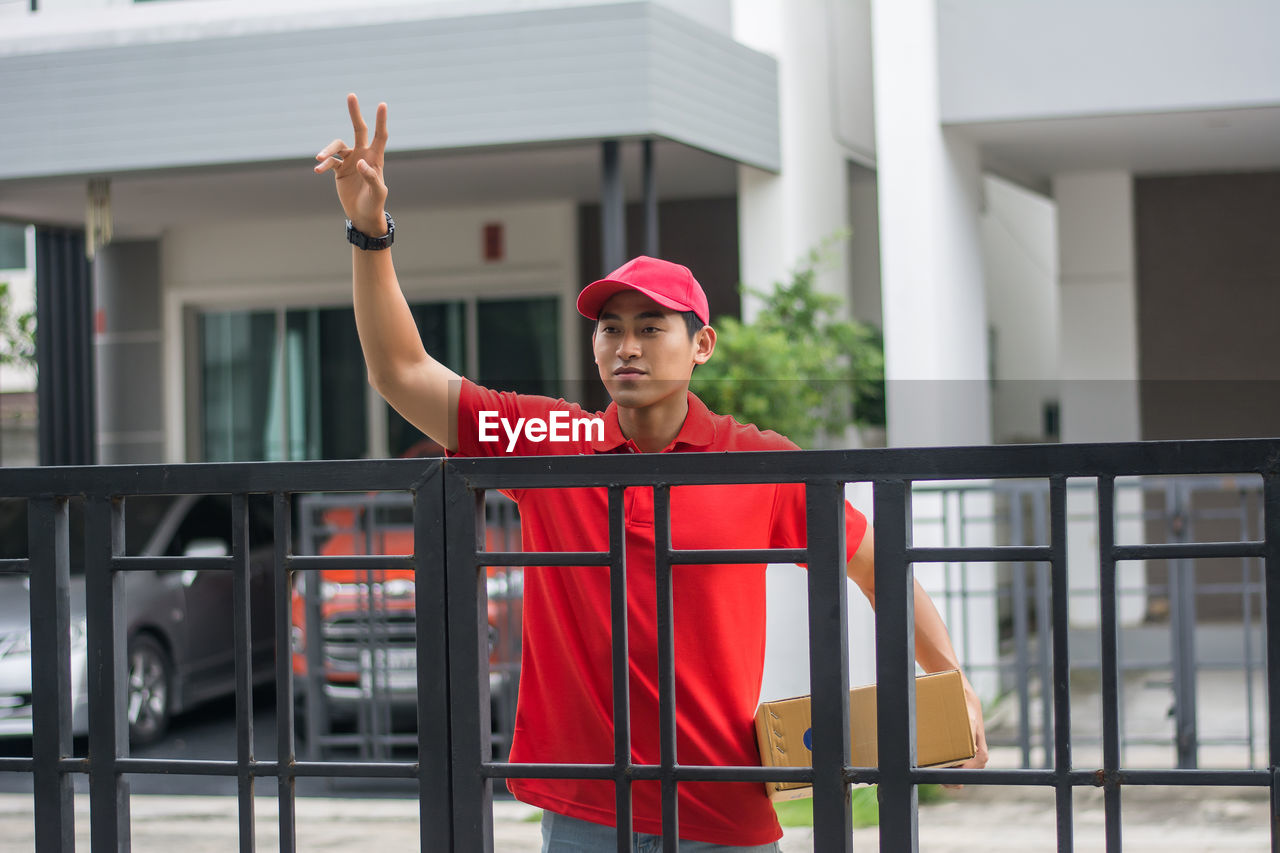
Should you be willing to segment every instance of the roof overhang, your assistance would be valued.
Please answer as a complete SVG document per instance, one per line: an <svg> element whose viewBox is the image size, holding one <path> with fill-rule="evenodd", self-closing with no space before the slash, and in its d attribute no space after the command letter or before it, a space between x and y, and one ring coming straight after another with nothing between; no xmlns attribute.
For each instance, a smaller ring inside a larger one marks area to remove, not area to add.
<svg viewBox="0 0 1280 853"><path fill-rule="evenodd" d="M1080 0L1070 3L1029 3L1024 0L938 0L939 104L943 127L978 142L985 167L1027 183L1046 186L1056 174L1086 170L1120 170L1141 174L1268 170L1280 167L1280 52L1275 49L1274 34L1280 26L1280 6L1272 0L1185 0L1177 3Z"/></svg>
<svg viewBox="0 0 1280 853"><path fill-rule="evenodd" d="M1221 172L1280 171L1280 106L1239 109L1218 109L1112 115L1060 116L1004 121L952 122L943 126L977 143L984 168L1037 190L1047 192L1055 175L1085 171L1124 171L1138 176Z"/></svg>
<svg viewBox="0 0 1280 853"><path fill-rule="evenodd" d="M737 43L723 30L687 17L659 2L492 0L483 3L380 3L377 22L352 7L309 4L288 15L275 3L269 13L251 14L252 4L235 2L155 4L115 8L75 23L50 14L8 19L0 45L0 101L13 122L0 163L0 216L23 216L4 196L50 182L67 187L88 177L210 176L300 168L330 138L351 135L343 97L355 90L368 111L380 100L390 104L390 161L487 159L491 166L507 153L538 162L590 161L597 140L654 138L670 152L778 171L780 162L777 66L773 58Z"/></svg>

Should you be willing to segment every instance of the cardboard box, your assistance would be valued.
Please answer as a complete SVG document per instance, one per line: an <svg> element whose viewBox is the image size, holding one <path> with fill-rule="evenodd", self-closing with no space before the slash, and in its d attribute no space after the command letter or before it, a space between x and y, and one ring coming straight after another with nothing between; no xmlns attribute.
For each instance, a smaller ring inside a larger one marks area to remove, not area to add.
<svg viewBox="0 0 1280 853"><path fill-rule="evenodd" d="M916 677L917 767L953 766L974 757L974 747L960 673L954 670ZM762 766L797 767L811 766L812 759L808 739L811 723L810 696L761 703L754 719ZM878 741L876 727L876 686L853 688L850 692L851 766L878 767ZM812 787L806 783L784 782L766 782L766 790L771 800L780 801L812 796Z"/></svg>

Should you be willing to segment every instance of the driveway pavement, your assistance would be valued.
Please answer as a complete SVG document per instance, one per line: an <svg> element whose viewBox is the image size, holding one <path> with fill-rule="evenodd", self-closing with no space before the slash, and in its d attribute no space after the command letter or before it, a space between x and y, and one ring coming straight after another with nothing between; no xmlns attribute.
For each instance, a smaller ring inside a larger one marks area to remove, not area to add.
<svg viewBox="0 0 1280 853"><path fill-rule="evenodd" d="M1123 835L1125 853L1230 853L1270 850L1268 804L1264 789L1132 789L1124 794ZM945 802L923 806L919 812L920 850L929 853L976 853L980 851L1049 851L1057 849L1052 791L972 787L949 794ZM354 800L303 798L296 803L298 851L410 851L418 849L417 809L414 800ZM238 849L235 797L173 797L138 795L132 798L132 836L134 853L224 853ZM495 849L501 853L534 853L541 849L536 810L518 802L495 802ZM31 797L26 795L0 795L0 852L27 853L34 849ZM1075 797L1075 851L1104 851L1101 795L1096 790L1081 790ZM257 803L257 850L278 850L275 799L261 796ZM813 850L810 829L788 829L781 846L785 853ZM88 850L88 797L77 796L77 849ZM873 828L854 831L855 850L878 851L878 831Z"/></svg>

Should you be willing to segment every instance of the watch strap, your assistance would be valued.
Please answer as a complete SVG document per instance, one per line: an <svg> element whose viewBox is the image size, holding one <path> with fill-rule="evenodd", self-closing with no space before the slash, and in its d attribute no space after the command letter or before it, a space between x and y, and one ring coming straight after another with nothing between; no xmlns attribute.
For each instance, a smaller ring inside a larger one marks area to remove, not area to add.
<svg viewBox="0 0 1280 853"><path fill-rule="evenodd" d="M390 214L384 211L387 225L387 231L385 235L379 236L371 236L355 228L350 219L346 220L346 232L347 240L353 245L362 250L381 250L389 248L394 241L395 224Z"/></svg>

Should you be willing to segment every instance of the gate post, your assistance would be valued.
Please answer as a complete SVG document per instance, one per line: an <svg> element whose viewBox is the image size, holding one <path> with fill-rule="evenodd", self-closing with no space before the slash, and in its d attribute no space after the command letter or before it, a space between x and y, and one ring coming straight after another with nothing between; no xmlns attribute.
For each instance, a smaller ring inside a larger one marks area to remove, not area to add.
<svg viewBox="0 0 1280 853"><path fill-rule="evenodd" d="M123 518L120 502L98 496L85 501L85 550L88 681L91 711L89 723L91 847L95 852L131 850L129 783L116 768L116 761L129 755L129 741L125 694L127 681L125 619L123 607L124 578L112 568L112 558L124 554Z"/></svg>
<svg viewBox="0 0 1280 853"><path fill-rule="evenodd" d="M880 850L884 853L915 853L918 849L918 791L910 770L916 762L914 667L914 571L906 556L912 540L912 522L910 482L900 481L876 481L874 488L876 620L877 721L880 780L878 792L880 821Z"/></svg>
<svg viewBox="0 0 1280 853"><path fill-rule="evenodd" d="M443 465L434 461L414 494L414 525L418 759L420 850L455 850L452 818L453 810L453 791L451 778L450 703L447 633L448 613Z"/></svg>
<svg viewBox="0 0 1280 853"><path fill-rule="evenodd" d="M39 498L28 501L28 531L30 578L30 624L32 652L33 764L35 843L38 853L61 853L74 850L73 791L71 776L61 768L61 759L70 756L72 745L70 663L70 584L68 510L66 498Z"/></svg>
<svg viewBox="0 0 1280 853"><path fill-rule="evenodd" d="M493 852L492 781L482 773L482 764L489 759L491 747L488 679L480 677L482 665L487 667L487 618L484 610L486 572L477 564L476 555L484 539L483 493L471 490L463 476L446 463L441 466L444 482L444 541L447 606L449 702L452 768L452 809L454 849L484 853Z"/></svg>

